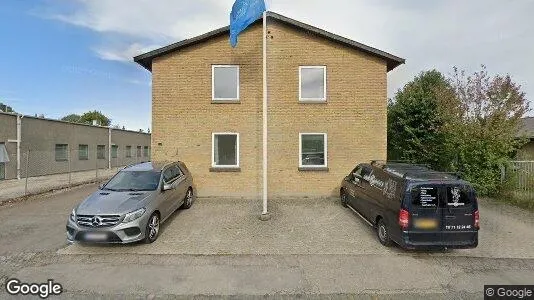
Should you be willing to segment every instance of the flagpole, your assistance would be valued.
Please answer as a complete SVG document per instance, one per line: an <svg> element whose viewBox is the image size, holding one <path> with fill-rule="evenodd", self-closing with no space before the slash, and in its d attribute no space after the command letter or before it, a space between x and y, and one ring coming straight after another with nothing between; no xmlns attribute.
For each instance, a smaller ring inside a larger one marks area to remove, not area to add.
<svg viewBox="0 0 534 300"><path fill-rule="evenodd" d="M261 219L264 220L268 220L269 219L267 203L268 191L268 182L267 178L268 174L267 166L267 158L268 154L267 149L267 135L268 131L267 126L267 108L268 110L267 101L268 97L267 90L267 12L266 9L263 13L263 110L262 108L263 116L262 115L263 123L263 161L262 159L263 165L262 169L263 173L263 209Z"/></svg>

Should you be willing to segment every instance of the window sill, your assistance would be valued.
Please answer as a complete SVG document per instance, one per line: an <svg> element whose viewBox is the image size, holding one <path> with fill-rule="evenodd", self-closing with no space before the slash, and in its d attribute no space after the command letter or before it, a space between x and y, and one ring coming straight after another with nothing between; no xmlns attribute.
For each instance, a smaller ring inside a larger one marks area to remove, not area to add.
<svg viewBox="0 0 534 300"><path fill-rule="evenodd" d="M239 167L212 167L208 170L211 172L241 172L241 168Z"/></svg>
<svg viewBox="0 0 534 300"><path fill-rule="evenodd" d="M239 104L242 102L239 99L235 100L216 100L214 99L210 102L213 104Z"/></svg>
<svg viewBox="0 0 534 300"><path fill-rule="evenodd" d="M328 172L329 170L329 168L327 167L299 167L298 171L307 171L324 172Z"/></svg>
<svg viewBox="0 0 534 300"><path fill-rule="evenodd" d="M327 104L327 101L325 100L299 100L299 103L304 104Z"/></svg>

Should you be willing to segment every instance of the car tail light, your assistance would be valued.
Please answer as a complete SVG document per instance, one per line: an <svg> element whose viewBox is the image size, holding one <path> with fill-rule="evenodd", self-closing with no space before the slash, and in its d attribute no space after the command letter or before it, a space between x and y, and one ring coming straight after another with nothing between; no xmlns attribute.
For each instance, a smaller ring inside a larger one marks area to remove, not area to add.
<svg viewBox="0 0 534 300"><path fill-rule="evenodd" d="M476 210L473 215L474 215L474 226L476 229L480 229L480 217L479 212L480 211Z"/></svg>
<svg viewBox="0 0 534 300"><path fill-rule="evenodd" d="M408 228L409 223L410 215L408 211L404 209L401 209L399 213L398 223L403 230Z"/></svg>

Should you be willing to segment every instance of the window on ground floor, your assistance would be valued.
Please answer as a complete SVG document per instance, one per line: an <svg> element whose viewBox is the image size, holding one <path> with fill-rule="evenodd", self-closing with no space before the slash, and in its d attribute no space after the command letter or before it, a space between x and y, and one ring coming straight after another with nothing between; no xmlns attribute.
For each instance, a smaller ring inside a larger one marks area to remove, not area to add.
<svg viewBox="0 0 534 300"><path fill-rule="evenodd" d="M144 157L148 157L149 155L149 148L148 146L144 146L143 151L143 155Z"/></svg>
<svg viewBox="0 0 534 300"><path fill-rule="evenodd" d="M97 159L105 159L106 157L105 153L106 149L105 145L97 145Z"/></svg>
<svg viewBox="0 0 534 300"><path fill-rule="evenodd" d="M309 167L327 167L327 133L300 133L299 144L299 166L304 168Z"/></svg>
<svg viewBox="0 0 534 300"><path fill-rule="evenodd" d="M55 160L58 161L67 161L68 159L68 144L56 144L55 147Z"/></svg>
<svg viewBox="0 0 534 300"><path fill-rule="evenodd" d="M111 158L117 158L118 156L118 146L116 145L112 145L111 152Z"/></svg>
<svg viewBox="0 0 534 300"><path fill-rule="evenodd" d="M125 157L127 158L131 158L132 156L132 146L126 146L125 153Z"/></svg>
<svg viewBox="0 0 534 300"><path fill-rule="evenodd" d="M88 145L84 144L80 144L78 148L79 160L88 160L89 156L89 154Z"/></svg>
<svg viewBox="0 0 534 300"><path fill-rule="evenodd" d="M326 101L326 66L301 66L299 69L299 97L300 101Z"/></svg>
<svg viewBox="0 0 534 300"><path fill-rule="evenodd" d="M239 133L213 133L212 138L212 167L239 167Z"/></svg>

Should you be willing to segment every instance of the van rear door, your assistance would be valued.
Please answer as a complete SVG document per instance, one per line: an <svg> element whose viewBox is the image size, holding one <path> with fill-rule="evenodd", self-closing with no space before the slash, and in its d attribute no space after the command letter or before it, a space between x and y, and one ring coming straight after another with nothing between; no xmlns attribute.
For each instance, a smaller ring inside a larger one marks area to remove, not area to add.
<svg viewBox="0 0 534 300"><path fill-rule="evenodd" d="M442 224L441 228L443 232L443 238L444 242L452 242L453 244L465 242L473 239L473 233L476 232L474 212L477 210L476 196L474 191L469 185L455 184L453 185L447 185L443 186L442 197L443 200L441 204L442 208Z"/></svg>
<svg viewBox="0 0 534 300"><path fill-rule="evenodd" d="M409 229L410 233L409 240L415 244L429 244L440 241L441 237L440 233L441 229L441 208L439 204L439 199L441 195L439 186L431 184L420 185L412 186L410 192L410 197L409 210L411 217L411 224Z"/></svg>

